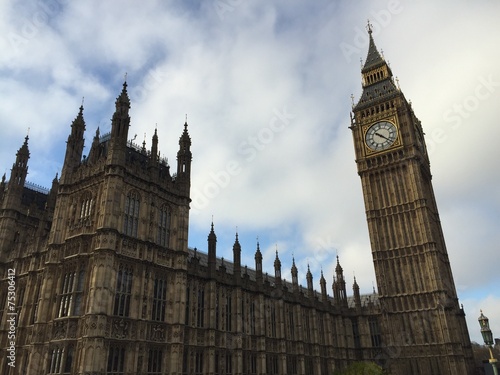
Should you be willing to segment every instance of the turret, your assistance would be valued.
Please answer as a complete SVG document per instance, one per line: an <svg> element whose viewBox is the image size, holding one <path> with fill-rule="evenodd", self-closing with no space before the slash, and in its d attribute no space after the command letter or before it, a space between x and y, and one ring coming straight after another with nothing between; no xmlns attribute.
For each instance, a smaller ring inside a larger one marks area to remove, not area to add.
<svg viewBox="0 0 500 375"><path fill-rule="evenodd" d="M257 247L255 255L255 261L256 279L257 283L261 284L263 281L262 262L262 254L260 250L260 246L258 240L257 243Z"/></svg>
<svg viewBox="0 0 500 375"><path fill-rule="evenodd" d="M311 298L314 294L313 285L313 276L310 270L309 263L308 266L308 270L306 276L308 293Z"/></svg>
<svg viewBox="0 0 500 375"><path fill-rule="evenodd" d="M326 281L323 274L323 271L321 271L320 284L322 299L323 302L327 302L328 297L327 296L326 285Z"/></svg>
<svg viewBox="0 0 500 375"><path fill-rule="evenodd" d="M71 125L71 132L69 136L67 141L66 150L62 172L61 178L62 182L65 182L69 174L81 163L84 146L84 142L85 122L83 116L83 105L79 107L79 111L76 117L73 121Z"/></svg>
<svg viewBox="0 0 500 375"><path fill-rule="evenodd" d="M4 200L3 205L4 208L13 208L18 207L21 202L22 194L28 171L28 162L30 155L28 147L28 136L26 136L23 145L19 149L16 155L16 160L11 170L10 179L7 184L7 189Z"/></svg>
<svg viewBox="0 0 500 375"><path fill-rule="evenodd" d="M7 184L6 183L6 174L4 173L1 180L0 185L0 208L2 205L3 199Z"/></svg>
<svg viewBox="0 0 500 375"><path fill-rule="evenodd" d="M47 200L47 206L46 204L47 211L52 212L54 211L56 202L59 185L58 177L57 173L54 179L53 178L52 184Z"/></svg>
<svg viewBox="0 0 500 375"><path fill-rule="evenodd" d="M127 83L124 81L122 92L117 98L115 104L115 111L112 118L111 136L110 139L108 155L108 164L124 164L125 162L128 134L130 123L129 108L130 110L130 100L127 91Z"/></svg>
<svg viewBox="0 0 500 375"><path fill-rule="evenodd" d="M156 128L153 136L152 139L152 144L150 158L150 166L157 166L159 161L158 148L158 139L157 130Z"/></svg>
<svg viewBox="0 0 500 375"><path fill-rule="evenodd" d="M294 292L298 292L299 291L298 280L298 271L296 266L295 263L294 257L292 257L292 265L291 269L292 281L293 290Z"/></svg>
<svg viewBox="0 0 500 375"><path fill-rule="evenodd" d="M282 283L281 276L281 262L278 255L278 251L276 249L276 257L274 262L275 276L275 280L276 286L281 286L281 281Z"/></svg>
<svg viewBox="0 0 500 375"><path fill-rule="evenodd" d="M356 310L360 310L361 308L361 304L360 289L355 277L354 278L353 288L354 302Z"/></svg>
<svg viewBox="0 0 500 375"><path fill-rule="evenodd" d="M233 247L233 270L235 283L238 285L241 281L241 246L238 239L238 235L236 232L236 236L235 241Z"/></svg>
<svg viewBox="0 0 500 375"><path fill-rule="evenodd" d="M186 120L184 126L184 130L179 140L179 150L177 154L177 179L179 182L187 184L187 189L189 189L190 183L190 176L191 168L192 154L190 150L191 144L191 140L187 129L188 125Z"/></svg>
<svg viewBox="0 0 500 375"><path fill-rule="evenodd" d="M343 275L343 270L339 262L339 258L337 255L337 263L335 271L336 273L336 279L334 276L334 281L332 287L334 295L334 302L336 306L343 307L347 307L346 284Z"/></svg>
<svg viewBox="0 0 500 375"><path fill-rule="evenodd" d="M87 159L88 163L94 164L93 163L97 162L97 161L101 155L100 134L99 126L96 130L95 136L94 136L90 151Z"/></svg>
<svg viewBox="0 0 500 375"><path fill-rule="evenodd" d="M212 220L211 229L211 230L208 236L208 264L209 274L214 275L216 270L216 245L217 239L216 235L214 231L214 225Z"/></svg>

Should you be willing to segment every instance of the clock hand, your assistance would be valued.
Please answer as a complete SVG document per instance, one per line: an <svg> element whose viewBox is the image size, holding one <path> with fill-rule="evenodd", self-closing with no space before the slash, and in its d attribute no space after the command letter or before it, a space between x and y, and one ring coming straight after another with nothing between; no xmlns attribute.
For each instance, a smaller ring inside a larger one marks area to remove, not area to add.
<svg viewBox="0 0 500 375"><path fill-rule="evenodd" d="M387 137L377 132L374 134L388 141L389 141L391 140Z"/></svg>

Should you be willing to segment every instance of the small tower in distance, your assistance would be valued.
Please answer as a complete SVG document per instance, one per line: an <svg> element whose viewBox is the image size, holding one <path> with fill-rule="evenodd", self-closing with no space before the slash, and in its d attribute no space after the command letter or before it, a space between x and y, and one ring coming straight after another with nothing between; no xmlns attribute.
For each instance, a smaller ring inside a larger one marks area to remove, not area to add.
<svg viewBox="0 0 500 375"><path fill-rule="evenodd" d="M127 83L124 82L121 94L117 98L115 102L115 111L112 118L111 135L108 153L108 164L117 165L124 165L125 163L127 145L128 133L130 122L129 110L130 108L130 100L127 91Z"/></svg>
<svg viewBox="0 0 500 375"><path fill-rule="evenodd" d="M10 178L7 184L7 190L4 197L3 208L11 208L20 207L22 195L28 172L28 162L30 155L28 144L29 137L27 135L23 144L16 153L16 160L12 166Z"/></svg>
<svg viewBox="0 0 500 375"><path fill-rule="evenodd" d="M71 125L71 131L67 141L66 150L61 177L61 183L64 183L68 181L70 175L77 166L81 163L84 146L84 133L86 128L83 113L83 105L81 105L78 113Z"/></svg>

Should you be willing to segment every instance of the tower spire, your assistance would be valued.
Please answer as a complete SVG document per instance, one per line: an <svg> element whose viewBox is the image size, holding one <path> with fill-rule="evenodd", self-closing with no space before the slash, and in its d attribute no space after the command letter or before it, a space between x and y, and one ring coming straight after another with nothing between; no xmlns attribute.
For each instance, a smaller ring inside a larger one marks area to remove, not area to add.
<svg viewBox="0 0 500 375"><path fill-rule="evenodd" d="M112 122L110 144L110 149L108 157L110 164L123 164L125 161L125 157L127 144L128 132L130 124L130 115L129 117L130 101L127 91L127 84L126 80L123 84L122 90L115 102L115 111L112 118Z"/></svg>
<svg viewBox="0 0 500 375"><path fill-rule="evenodd" d="M7 190L5 194L4 207L16 207L21 202L22 194L28 171L28 162L30 155L28 144L29 137L26 135L24 142L17 152L16 155L16 159L12 167L10 178L7 185Z"/></svg>
<svg viewBox="0 0 500 375"><path fill-rule="evenodd" d="M84 146L84 134L86 127L83 115L83 104L82 104L76 117L73 121L71 125L71 131L67 141L66 152L62 172L61 178L63 182L71 171L80 164L82 157Z"/></svg>
<svg viewBox="0 0 500 375"><path fill-rule="evenodd" d="M151 166L155 166L157 165L159 161L158 150L158 140L157 129L155 126L154 136L153 134L152 140L151 153L150 158L150 162Z"/></svg>
<svg viewBox="0 0 500 375"><path fill-rule="evenodd" d="M364 66L363 65L362 74L369 70L379 66L385 63L384 59L379 52L375 44L372 33L372 24L368 21L367 25L367 29L369 36L369 47L367 55Z"/></svg>
<svg viewBox="0 0 500 375"><path fill-rule="evenodd" d="M238 239L238 234L236 231L235 241L233 247L233 273L235 281L237 285L241 282L241 246Z"/></svg>
<svg viewBox="0 0 500 375"><path fill-rule="evenodd" d="M192 158L192 154L190 150L191 143L191 139L188 132L188 125L186 119L183 132L179 140L179 150L177 154L177 177L179 181L186 184L185 188L189 189L190 183L190 169Z"/></svg>
<svg viewBox="0 0 500 375"><path fill-rule="evenodd" d="M276 284L281 284L281 262L278 255L277 244L276 246L276 257L274 263Z"/></svg>
<svg viewBox="0 0 500 375"><path fill-rule="evenodd" d="M258 237L257 239L257 248L255 254L255 262L256 276L256 280L258 283L262 283L263 278L262 265L262 254L260 250L260 247Z"/></svg>
<svg viewBox="0 0 500 375"><path fill-rule="evenodd" d="M296 266L295 263L294 257L292 257L292 265L291 269L292 281L293 288L296 293L298 290L298 271Z"/></svg>
<svg viewBox="0 0 500 375"><path fill-rule="evenodd" d="M217 239L216 235L214 231L214 226L213 219L212 217L211 229L208 236L208 264L209 272L211 273L215 273L216 265L216 245Z"/></svg>

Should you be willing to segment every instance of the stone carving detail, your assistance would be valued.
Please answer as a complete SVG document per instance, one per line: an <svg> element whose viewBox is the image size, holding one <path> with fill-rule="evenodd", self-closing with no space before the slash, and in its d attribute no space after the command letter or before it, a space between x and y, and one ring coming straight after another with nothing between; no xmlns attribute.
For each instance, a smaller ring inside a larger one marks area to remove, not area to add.
<svg viewBox="0 0 500 375"><path fill-rule="evenodd" d="M129 322L128 322L123 319L114 319L112 325L112 337L117 338L125 338L128 336L129 330Z"/></svg>
<svg viewBox="0 0 500 375"><path fill-rule="evenodd" d="M150 331L150 336L151 340L155 341L159 341L161 342L165 341L165 327L160 324L156 324L158 325L152 325Z"/></svg>
<svg viewBox="0 0 500 375"><path fill-rule="evenodd" d="M53 327L53 338L56 339L61 339L66 337L66 330L67 328L66 323L68 322L64 321L55 321Z"/></svg>
<svg viewBox="0 0 500 375"><path fill-rule="evenodd" d="M67 335L68 338L75 338L77 337L77 333L78 325L76 320L71 320L70 322L69 320Z"/></svg>

